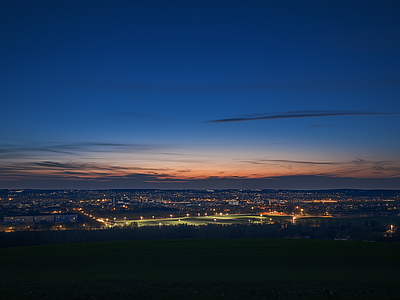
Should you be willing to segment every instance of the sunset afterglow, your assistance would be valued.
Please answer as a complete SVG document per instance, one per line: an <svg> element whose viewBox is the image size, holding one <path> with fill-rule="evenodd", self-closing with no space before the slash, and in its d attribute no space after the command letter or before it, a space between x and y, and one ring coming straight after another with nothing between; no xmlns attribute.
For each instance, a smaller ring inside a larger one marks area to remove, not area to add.
<svg viewBox="0 0 400 300"><path fill-rule="evenodd" d="M288 5L278 2L227 3L223 1L175 2L108 2L100 3L85 1L76 7L54 2L39 3L27 2L22 6L7 0L1 8L2 39L0 139L0 188L233 188L400 188L400 182L400 60L398 4L367 2L292 2Z"/></svg>

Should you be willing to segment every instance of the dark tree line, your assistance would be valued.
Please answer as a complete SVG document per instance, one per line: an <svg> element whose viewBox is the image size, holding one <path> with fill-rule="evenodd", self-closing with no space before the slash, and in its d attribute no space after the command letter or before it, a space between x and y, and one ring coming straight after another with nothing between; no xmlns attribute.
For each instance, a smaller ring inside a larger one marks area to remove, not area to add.
<svg viewBox="0 0 400 300"><path fill-rule="evenodd" d="M196 226L187 225L183 224L174 226L157 226L137 227L134 222L132 226L124 227L116 227L108 229L104 229L92 228L84 230L80 229L60 230L22 231L7 233L4 232L0 233L0 247L27 246L35 245L92 242L156 239L203 239L248 238L283 238L288 235L292 236L297 234L314 239L323 239L346 238L353 240L390 241L400 241L400 236L397 231L388 233L383 226L376 222L361 224L350 225L343 222L321 222L317 223L308 221L298 222L295 224L286 221L282 221L271 224L220 225L215 224Z"/></svg>

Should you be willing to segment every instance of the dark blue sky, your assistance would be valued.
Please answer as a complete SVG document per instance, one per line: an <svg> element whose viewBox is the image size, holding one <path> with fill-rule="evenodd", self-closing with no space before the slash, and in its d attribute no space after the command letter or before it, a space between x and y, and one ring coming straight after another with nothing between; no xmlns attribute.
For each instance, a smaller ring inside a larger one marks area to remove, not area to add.
<svg viewBox="0 0 400 300"><path fill-rule="evenodd" d="M400 38L400 3L396 1L94 1L1 1L0 6L0 94L2 115L0 119L0 188L249 188L400 188Z"/></svg>

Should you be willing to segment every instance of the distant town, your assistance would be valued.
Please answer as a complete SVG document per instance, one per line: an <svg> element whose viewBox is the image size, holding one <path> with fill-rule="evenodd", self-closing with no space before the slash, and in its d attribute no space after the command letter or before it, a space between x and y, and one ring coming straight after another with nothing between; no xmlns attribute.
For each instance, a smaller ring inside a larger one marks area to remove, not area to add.
<svg viewBox="0 0 400 300"><path fill-rule="evenodd" d="M257 215L279 215L305 217L321 216L337 218L362 217L400 218L400 191L396 190L276 190L272 189L262 190L8 190L2 189L0 193L0 214L2 222L1 231L30 230L40 229L44 227L60 229L61 223L75 223L71 227L98 227L117 224L122 220L133 220L172 218L181 218L189 216L206 216L236 214Z"/></svg>

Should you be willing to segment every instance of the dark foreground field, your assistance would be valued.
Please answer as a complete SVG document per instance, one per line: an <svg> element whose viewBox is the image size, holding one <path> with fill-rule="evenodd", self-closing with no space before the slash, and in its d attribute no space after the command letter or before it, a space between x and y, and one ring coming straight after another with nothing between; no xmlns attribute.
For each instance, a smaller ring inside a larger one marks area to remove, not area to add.
<svg viewBox="0 0 400 300"><path fill-rule="evenodd" d="M0 249L0 299L7 299L268 299L398 299L400 292L400 243L378 243L308 240L260 239L222 239L220 240L158 240L52 245Z"/></svg>

